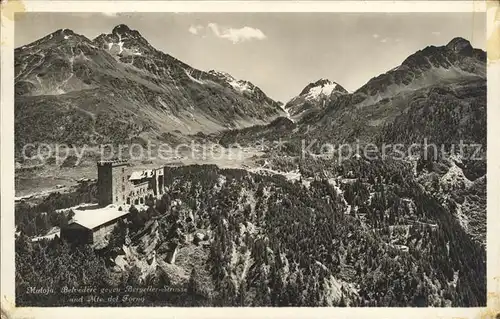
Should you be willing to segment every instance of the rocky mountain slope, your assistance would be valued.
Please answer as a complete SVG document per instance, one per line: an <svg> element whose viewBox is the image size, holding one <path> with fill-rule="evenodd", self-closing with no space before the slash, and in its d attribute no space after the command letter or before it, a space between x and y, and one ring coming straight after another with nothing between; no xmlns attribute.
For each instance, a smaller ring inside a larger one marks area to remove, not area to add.
<svg viewBox="0 0 500 319"><path fill-rule="evenodd" d="M268 97L259 88L247 81L237 80L230 76L213 71L207 72L195 69L171 56L156 49L138 32L120 24L109 34L103 34L92 40L67 29L59 30L36 41L15 50L15 121L16 149L28 142L68 142L73 144L115 142L124 142L136 137L153 139L166 132L187 133L210 132L272 122L273 118L285 114L279 104Z"/></svg>
<svg viewBox="0 0 500 319"><path fill-rule="evenodd" d="M486 124L486 52L472 48L469 42L462 38L456 38L443 46L429 46L411 55L399 66L370 80L363 86L352 93L348 93L339 85L328 80L320 80L307 86L300 94L285 105L291 119L296 122L296 127L284 134L298 139L305 137L325 142L353 142L359 140L363 142L384 141L395 141L408 143L421 142L425 136L430 140L449 143L463 139L470 141L485 142L485 130L480 128Z"/></svg>
<svg viewBox="0 0 500 319"><path fill-rule="evenodd" d="M473 48L467 40L457 37L444 46L430 46L411 55L399 66L371 80L351 94L345 94L332 101L322 110L303 120L304 131L309 136L316 136L320 139L348 142L357 139L364 141L374 141L382 135L382 140L387 139L401 138L401 134L394 134L394 128L411 131L412 142L421 142L423 138L439 138L443 141L452 138L456 141L473 131L474 136L467 139L483 140L485 135L477 129L486 122L486 55L484 51ZM391 125L393 132L389 134L383 129ZM408 120L414 123L402 123ZM427 128L422 130L422 126Z"/></svg>

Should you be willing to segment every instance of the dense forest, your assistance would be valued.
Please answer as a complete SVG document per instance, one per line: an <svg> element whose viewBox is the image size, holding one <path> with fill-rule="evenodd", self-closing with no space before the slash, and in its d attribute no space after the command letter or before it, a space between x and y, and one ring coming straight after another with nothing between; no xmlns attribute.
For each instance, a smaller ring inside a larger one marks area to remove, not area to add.
<svg viewBox="0 0 500 319"><path fill-rule="evenodd" d="M16 231L30 237L46 234L52 227L64 227L73 215L72 211L59 213L59 210L76 206L82 203L89 203L97 201L97 188L95 182L85 182L79 184L73 191L64 193L58 192L52 193L40 200L32 201L21 201L15 205L15 219Z"/></svg>
<svg viewBox="0 0 500 319"><path fill-rule="evenodd" d="M393 307L416 306L484 306L486 302L486 253L483 245L467 233L454 216L451 200L444 201L437 190L429 186L416 176L412 165L403 161L380 160L370 161L362 158L345 161L333 168L329 177L312 171L309 179L288 180L282 175L260 175L237 169L220 169L215 166L189 166L169 169L165 177L167 193L159 200L149 199L147 210L140 211L132 207L127 221L118 225L112 233L106 248L94 251L88 247L71 247L57 238L51 241L30 242L26 235L30 228L24 228L16 240L16 291L18 303L26 305L68 304L70 295L60 293L62 287L84 287L88 285L103 287L155 287L157 292L141 295L146 299L120 303L115 305L281 306L389 306ZM53 287L54 293L43 296L27 293L30 286ZM178 252L175 263L166 262L173 251ZM121 269L117 266L123 255L128 263ZM312 169L305 163L298 163L302 170ZM418 167L427 174L426 165L422 162ZM26 220L20 217L15 220L27 225ZM110 305L93 301L92 305Z"/></svg>

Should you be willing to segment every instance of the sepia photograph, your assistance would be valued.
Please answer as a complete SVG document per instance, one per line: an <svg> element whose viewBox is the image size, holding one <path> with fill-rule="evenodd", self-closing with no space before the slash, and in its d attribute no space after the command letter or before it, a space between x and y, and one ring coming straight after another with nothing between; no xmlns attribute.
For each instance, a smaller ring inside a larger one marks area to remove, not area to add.
<svg viewBox="0 0 500 319"><path fill-rule="evenodd" d="M481 12L99 12L25 12L13 23L13 177L13 263L16 307L324 307L483 308L487 306L487 196L487 158L487 15Z"/></svg>

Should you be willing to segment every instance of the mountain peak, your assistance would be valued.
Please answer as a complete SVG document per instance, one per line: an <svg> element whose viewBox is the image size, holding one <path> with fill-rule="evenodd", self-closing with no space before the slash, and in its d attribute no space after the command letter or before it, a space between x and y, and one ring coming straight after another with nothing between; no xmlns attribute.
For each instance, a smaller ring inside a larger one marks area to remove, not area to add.
<svg viewBox="0 0 500 319"><path fill-rule="evenodd" d="M53 34L59 34L64 36L65 35L73 35L76 33L73 30L64 28L65 29L60 29L54 32Z"/></svg>
<svg viewBox="0 0 500 319"><path fill-rule="evenodd" d="M291 99L284 107L290 118L294 120L298 120L310 114L325 108L329 103L335 100L340 96L349 93L342 86L335 82L324 78L322 78L314 82L308 84L299 95Z"/></svg>
<svg viewBox="0 0 500 319"><path fill-rule="evenodd" d="M451 40L445 47L457 53L461 52L465 50L472 50L472 48L471 43L467 40L463 38L459 37L456 37Z"/></svg>
<svg viewBox="0 0 500 319"><path fill-rule="evenodd" d="M65 45L74 45L78 43L85 43L90 44L91 42L89 39L82 35L75 33L73 30L64 28L65 29L59 29L35 41L15 49L18 50L23 50L31 48L35 48L39 49L51 47L61 47Z"/></svg>
<svg viewBox="0 0 500 319"><path fill-rule="evenodd" d="M112 31L112 34L123 34L128 33L132 31L127 25L123 24L118 24L120 25L115 26Z"/></svg>
<svg viewBox="0 0 500 319"><path fill-rule="evenodd" d="M93 40L99 47L106 50L114 55L140 55L148 53L155 53L156 51L142 35L136 30L130 29L126 24L119 24L113 28L110 34L101 34Z"/></svg>
<svg viewBox="0 0 500 319"><path fill-rule="evenodd" d="M486 55L482 50L473 48L468 40L460 37L455 37L448 44L441 46L428 46L410 55L398 66L385 73L371 79L354 93L361 93L359 102L368 105L374 104L383 99L394 96L395 92L403 92L414 91L418 89L435 85L443 82L460 81L464 79L477 78L485 78L486 74L486 67L485 63Z"/></svg>
<svg viewBox="0 0 500 319"><path fill-rule="evenodd" d="M313 93L315 93L312 95L324 94L329 95L334 91L338 91L346 93L348 92L342 87L335 82L333 82L327 79L322 78L315 82L313 82L306 86L299 95L309 95Z"/></svg>
<svg viewBox="0 0 500 319"><path fill-rule="evenodd" d="M67 38L72 36L77 35L73 30L64 28L65 29L59 29L44 37L39 40L48 39L56 39Z"/></svg>

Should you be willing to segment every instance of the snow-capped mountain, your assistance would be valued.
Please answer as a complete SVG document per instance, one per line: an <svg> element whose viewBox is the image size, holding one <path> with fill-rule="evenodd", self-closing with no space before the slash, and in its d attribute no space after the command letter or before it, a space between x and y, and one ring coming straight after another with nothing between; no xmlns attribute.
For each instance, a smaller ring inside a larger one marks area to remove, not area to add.
<svg viewBox="0 0 500 319"><path fill-rule="evenodd" d="M298 120L313 111L316 111L322 109L333 99L341 95L349 93L340 85L327 79L321 79L306 86L299 95L291 99L284 107L288 112L291 119Z"/></svg>
<svg viewBox="0 0 500 319"><path fill-rule="evenodd" d="M343 87L338 84L327 79L322 79L310 84L303 89L299 96L302 96L309 100L315 100L321 97L321 96L325 96L329 97L333 92L337 92L343 94L348 93Z"/></svg>
<svg viewBox="0 0 500 319"><path fill-rule="evenodd" d="M156 138L167 132L176 132L180 134L193 134L199 131L210 132L268 123L284 113L279 103L266 96L264 92L248 81L236 80L230 76L223 78L214 72L205 72L194 68L173 57L154 48L139 32L124 25L118 25L108 34L102 34L92 40L67 29L59 30L32 43L15 50L16 134L17 147L27 142L68 141L78 143L123 142L135 137Z"/></svg>

